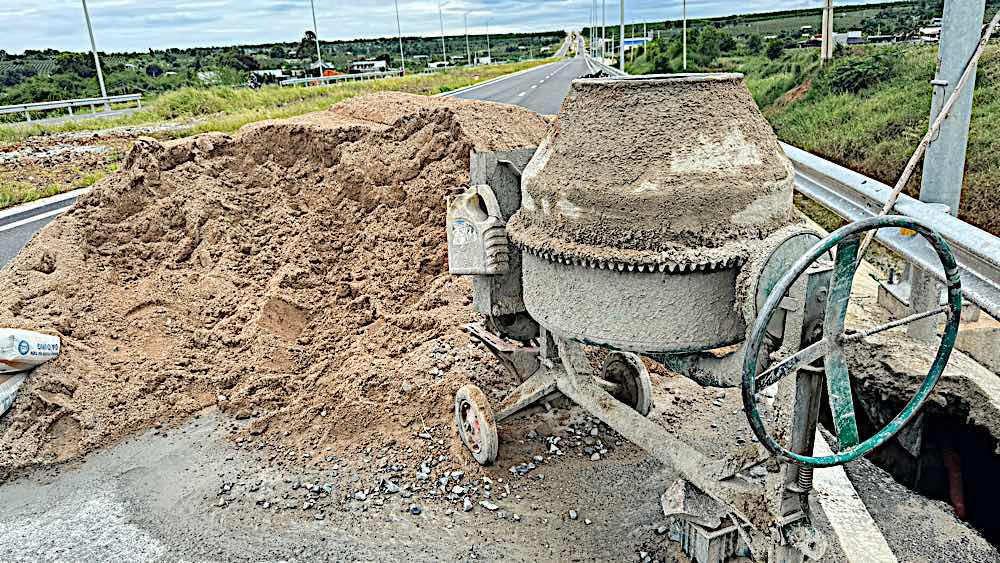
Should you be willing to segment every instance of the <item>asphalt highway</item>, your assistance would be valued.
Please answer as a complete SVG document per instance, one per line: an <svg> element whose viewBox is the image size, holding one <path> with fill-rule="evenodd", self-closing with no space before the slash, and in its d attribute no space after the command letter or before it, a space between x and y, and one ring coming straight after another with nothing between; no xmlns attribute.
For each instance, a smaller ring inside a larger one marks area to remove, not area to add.
<svg viewBox="0 0 1000 563"><path fill-rule="evenodd" d="M512 75L501 80L486 83L455 93L456 98L484 100L521 106L539 113L548 115L557 114L562 102L569 90L571 81L590 72L583 57L579 56L571 59L543 65L522 73Z"/></svg>

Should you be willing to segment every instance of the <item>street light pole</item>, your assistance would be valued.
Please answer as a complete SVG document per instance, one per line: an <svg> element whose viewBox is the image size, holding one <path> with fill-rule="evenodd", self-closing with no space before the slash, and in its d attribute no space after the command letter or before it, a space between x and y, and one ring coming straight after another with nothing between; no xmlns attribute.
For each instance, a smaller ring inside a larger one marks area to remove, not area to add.
<svg viewBox="0 0 1000 563"><path fill-rule="evenodd" d="M317 50L317 56L319 68L319 76L323 77L323 66L324 66L322 58L316 17L315 6L315 0L310 0L312 12L312 16L314 28L314 34Z"/></svg>
<svg viewBox="0 0 1000 563"><path fill-rule="evenodd" d="M403 45L401 33L401 29L398 6L398 0L394 0L395 12L397 23L397 31L401 61L401 74L405 76L405 58L403 49Z"/></svg>
<svg viewBox="0 0 1000 563"><path fill-rule="evenodd" d="M625 32L625 11L624 0L619 0L620 8L620 46L619 69L624 72L625 64L624 58L625 54L624 48Z"/></svg>
<svg viewBox="0 0 1000 563"><path fill-rule="evenodd" d="M606 55L606 19L605 6L606 0L601 0L601 23L602 27L601 40L601 53L602 63Z"/></svg>
<svg viewBox="0 0 1000 563"><path fill-rule="evenodd" d="M687 21L686 0L683 0L683 52L682 59L683 61L682 66L683 70L687 70Z"/></svg>
<svg viewBox="0 0 1000 563"><path fill-rule="evenodd" d="M491 19L488 19L486 23L486 32L487 52L487 56L489 60L488 64L492 64L492 57L490 44L489 25Z"/></svg>
<svg viewBox="0 0 1000 563"><path fill-rule="evenodd" d="M89 12L87 7L86 0L82 0L83 9L87 26L93 55L102 98L107 98L107 94L102 70L92 28ZM110 109L109 103L105 100L105 108Z"/></svg>
<svg viewBox="0 0 1000 563"><path fill-rule="evenodd" d="M467 15L468 17L468 11L464 15L465 34L466 38L467 58L467 64L472 65L471 52L469 43L468 24Z"/></svg>
<svg viewBox="0 0 1000 563"><path fill-rule="evenodd" d="M446 67L448 63L445 44L445 39L443 26L443 22L442 7L443 3L439 0L438 4L439 8L439 17L441 36L442 51L445 65Z"/></svg>

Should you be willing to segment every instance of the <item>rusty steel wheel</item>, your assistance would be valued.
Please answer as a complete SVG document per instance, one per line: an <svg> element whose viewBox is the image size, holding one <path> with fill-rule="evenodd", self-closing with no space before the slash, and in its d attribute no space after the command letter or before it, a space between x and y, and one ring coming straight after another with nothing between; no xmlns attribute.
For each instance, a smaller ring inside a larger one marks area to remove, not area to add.
<svg viewBox="0 0 1000 563"><path fill-rule="evenodd" d="M483 465L490 465L495 462L498 451L498 439L497 428L493 413L485 394L476 385L468 384L457 390L455 404L455 423L458 434L477 462Z"/></svg>
<svg viewBox="0 0 1000 563"><path fill-rule="evenodd" d="M615 398L631 407L643 416L647 416L652 408L652 392L650 376L647 369L638 355L632 353L615 351L609 354L602 367L600 378L606 381L616 384L617 388L612 394Z"/></svg>

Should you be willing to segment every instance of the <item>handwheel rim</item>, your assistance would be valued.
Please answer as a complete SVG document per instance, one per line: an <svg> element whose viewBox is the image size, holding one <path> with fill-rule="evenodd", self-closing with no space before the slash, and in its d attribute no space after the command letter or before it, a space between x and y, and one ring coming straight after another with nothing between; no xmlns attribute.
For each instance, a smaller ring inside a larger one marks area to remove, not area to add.
<svg viewBox="0 0 1000 563"><path fill-rule="evenodd" d="M815 245L804 255L798 259L775 286L762 309L768 314L758 316L748 338L742 376L742 395L745 413L752 430L765 448L778 457L797 464L815 467L828 467L845 464L867 454L893 437L912 419L933 390L950 357L957 335L962 303L961 283L956 262L948 244L940 235L924 224L911 218L899 216L879 216L849 224L835 231ZM938 349L927 376L915 394L899 413L880 430L867 439L851 447L828 456L809 456L793 452L780 444L767 432L756 406L756 365L768 323L777 310L777 306L794 283L814 261L836 246L848 236L885 227L907 227L918 232L930 243L941 261L946 280L949 316Z"/></svg>

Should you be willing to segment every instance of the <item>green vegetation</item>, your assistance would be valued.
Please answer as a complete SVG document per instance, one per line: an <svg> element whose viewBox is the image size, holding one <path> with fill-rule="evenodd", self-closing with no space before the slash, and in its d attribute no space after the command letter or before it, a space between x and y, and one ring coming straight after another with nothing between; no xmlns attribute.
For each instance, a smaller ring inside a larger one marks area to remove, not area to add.
<svg viewBox="0 0 1000 563"><path fill-rule="evenodd" d="M297 43L288 43L202 48L155 50L137 53L103 53L101 60L108 94L143 93L153 95L186 87L231 86L246 84L252 73L259 71L258 80L266 83L279 81L278 72L284 77L317 75L316 60L316 44L312 32L308 32ZM29 50L21 54L10 54L0 50L0 105L5 105L97 96L99 91L93 59L89 53L62 52L49 49L43 51ZM491 56L495 61L514 62L551 56L566 37L563 31L491 35L489 52L485 35L469 37L469 54L473 57ZM400 67L398 39L394 37L346 41L320 42L327 71L348 72L350 63L359 60L382 59L395 69ZM430 62L443 60L441 38L429 37L403 37L407 71L412 74L427 69ZM467 64L466 36L445 37L449 64L462 65ZM21 116L0 116L0 121L17 121Z"/></svg>
<svg viewBox="0 0 1000 563"><path fill-rule="evenodd" d="M245 124L260 120L282 118L325 109L334 103L353 96L382 91L402 91L416 94L429 95L446 92L513 72L552 62L548 59L516 63L457 68L430 74L418 74L374 80L344 82L329 86L307 87L288 87L266 86L256 90L222 86L207 88L185 88L164 94L144 106L142 110L126 117L103 119L71 121L54 125L36 124L22 124L0 125L0 144L17 142L31 136L51 133L99 129L127 125L139 125L166 121L189 122L196 119L194 126L167 133L172 135L183 136L209 131L233 131Z"/></svg>
<svg viewBox="0 0 1000 563"><path fill-rule="evenodd" d="M929 83L936 69L936 46L902 45L889 47L871 47L854 49L839 56L831 64L820 67L818 49L790 50L773 62L760 55L722 59L723 67L745 73L752 94L783 141L834 161L890 185L894 184L927 128L932 94ZM990 46L979 65L960 217L994 234L1000 234L1000 158L996 149L1000 144L1000 46ZM920 173L909 182L906 192L914 197L919 193Z"/></svg>

